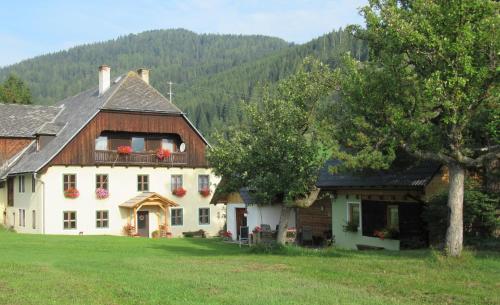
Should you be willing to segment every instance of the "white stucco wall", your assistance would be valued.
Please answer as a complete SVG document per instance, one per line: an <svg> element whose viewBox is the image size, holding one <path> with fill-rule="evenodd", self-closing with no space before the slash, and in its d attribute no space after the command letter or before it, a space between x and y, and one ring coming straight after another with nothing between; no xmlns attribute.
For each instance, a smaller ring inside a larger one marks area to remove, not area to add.
<svg viewBox="0 0 500 305"><path fill-rule="evenodd" d="M247 225L251 231L257 226L261 226L262 224L266 224L270 225L271 229L275 230L277 225L279 224L281 209L280 205L271 206L267 206L249 205L247 208ZM237 230L236 225L236 208L244 208L246 204L240 203L228 203L227 208L227 230L233 232L233 239L236 239L236 235ZM296 214L294 209L290 216L288 228L295 228L296 224Z"/></svg>
<svg viewBox="0 0 500 305"><path fill-rule="evenodd" d="M25 180L25 185L24 192L19 192L19 176L16 176L14 180L14 207L7 207L7 216L6 227L13 227L17 232L24 233L41 233L42 223L41 205L43 192L40 181L36 181L35 186L35 192L32 191L32 181L33 177L30 173L29 175L23 175ZM19 220L20 209L25 210L25 219L24 226L22 226ZM35 211L35 223L33 228L33 211ZM7 185L5 188L5 192L7 192Z"/></svg>
<svg viewBox="0 0 500 305"><path fill-rule="evenodd" d="M227 206L227 231L231 231L233 240L236 240L237 236L236 217L236 209L239 208L245 208L245 204L243 203L228 203Z"/></svg>
<svg viewBox="0 0 500 305"><path fill-rule="evenodd" d="M225 221L225 205L209 205L211 197L202 197L198 192L198 175L210 175L210 182L212 190L219 179L212 174L210 169L199 168L195 169L190 168L114 167L104 166L98 167L58 166L52 166L39 178L45 184L45 224L44 228L46 234L66 234L115 235L121 235L123 226L127 224L132 210L118 207L124 202L141 193L137 189L137 175L149 175L149 191L157 193L179 204L179 207L183 208L183 226L172 226L171 230L174 236L182 236L182 232L194 231L202 229L212 236L216 235L223 228ZM37 192L32 196L31 191L31 180L26 177L26 194L18 193L17 183L14 190L15 196L15 208L9 208L11 213L20 208L26 207L26 228L15 228L21 232L28 232L31 227L31 213L28 209L40 208L43 196L42 182L37 184ZM81 195L75 199L64 198L63 187L63 174L77 174L77 188ZM102 200L95 199L95 180L96 174L108 174L110 198ZM183 187L188 191L182 199L171 194L171 175L183 175ZM77 228L73 230L63 230L63 211L75 211L77 215ZM96 214L97 210L107 210L109 214L109 228L96 228ZM210 225L199 225L198 209L202 207L210 208ZM150 234L158 228L158 213L153 207L149 216ZM42 220L36 222L42 227Z"/></svg>

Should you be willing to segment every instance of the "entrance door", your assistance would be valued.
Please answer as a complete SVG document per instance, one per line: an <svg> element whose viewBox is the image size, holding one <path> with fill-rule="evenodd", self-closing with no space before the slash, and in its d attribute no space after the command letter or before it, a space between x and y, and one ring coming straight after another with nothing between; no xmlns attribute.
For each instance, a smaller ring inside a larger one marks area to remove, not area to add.
<svg viewBox="0 0 500 305"><path fill-rule="evenodd" d="M143 237L149 237L149 212L147 211L138 211L137 214L137 224L138 234Z"/></svg>
<svg viewBox="0 0 500 305"><path fill-rule="evenodd" d="M245 217L246 209L244 208L237 208L235 209L236 213L236 225L237 233L236 231L237 237L238 241L239 239L240 231L240 227L244 227L247 226L247 218Z"/></svg>

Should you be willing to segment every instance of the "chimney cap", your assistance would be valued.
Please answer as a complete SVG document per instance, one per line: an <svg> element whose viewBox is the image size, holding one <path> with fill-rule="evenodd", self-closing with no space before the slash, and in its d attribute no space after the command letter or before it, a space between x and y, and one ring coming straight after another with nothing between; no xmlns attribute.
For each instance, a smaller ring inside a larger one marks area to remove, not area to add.
<svg viewBox="0 0 500 305"><path fill-rule="evenodd" d="M105 64L99 66L99 71L105 69L110 69L110 66Z"/></svg>

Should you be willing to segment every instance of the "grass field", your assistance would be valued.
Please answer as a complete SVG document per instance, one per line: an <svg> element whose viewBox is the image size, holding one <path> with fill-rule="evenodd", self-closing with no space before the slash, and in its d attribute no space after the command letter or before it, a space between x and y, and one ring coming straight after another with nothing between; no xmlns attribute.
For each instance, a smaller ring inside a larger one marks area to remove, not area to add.
<svg viewBox="0 0 500 305"><path fill-rule="evenodd" d="M373 252L356 252L331 249L321 250L285 249L282 254L256 254L218 240L188 239L154 240L122 237L56 236L23 235L0 230L0 304L16 305L21 304L121 304L322 304L500 304L500 253L487 252L467 253L460 259L445 258L433 251Z"/></svg>

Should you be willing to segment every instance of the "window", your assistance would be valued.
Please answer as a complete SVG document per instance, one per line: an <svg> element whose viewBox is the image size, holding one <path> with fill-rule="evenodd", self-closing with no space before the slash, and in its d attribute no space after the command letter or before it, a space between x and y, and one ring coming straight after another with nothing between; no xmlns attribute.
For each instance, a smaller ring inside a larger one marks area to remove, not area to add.
<svg viewBox="0 0 500 305"><path fill-rule="evenodd" d="M71 188L75 188L76 190L76 175L74 174L64 174L63 177L63 190L66 191Z"/></svg>
<svg viewBox="0 0 500 305"><path fill-rule="evenodd" d="M398 206L396 205L388 205L387 208L387 227L393 229L399 230L399 219Z"/></svg>
<svg viewBox="0 0 500 305"><path fill-rule="evenodd" d="M96 139L95 144L95 150L108 150L108 137L106 136L100 136Z"/></svg>
<svg viewBox="0 0 500 305"><path fill-rule="evenodd" d="M64 212L63 213L63 228L66 229L76 229L77 224L76 219L76 212L74 211L66 211Z"/></svg>
<svg viewBox="0 0 500 305"><path fill-rule="evenodd" d="M360 207L359 203L348 203L348 222L358 226L359 228L360 218Z"/></svg>
<svg viewBox="0 0 500 305"><path fill-rule="evenodd" d="M210 224L210 208L199 208L199 224L202 225L206 225Z"/></svg>
<svg viewBox="0 0 500 305"><path fill-rule="evenodd" d="M19 226L21 227L25 227L25 210L23 209L19 209Z"/></svg>
<svg viewBox="0 0 500 305"><path fill-rule="evenodd" d="M161 148L163 149L167 149L172 152L174 151L174 141L171 139L162 139L161 144Z"/></svg>
<svg viewBox="0 0 500 305"><path fill-rule="evenodd" d="M96 177L96 189L101 188L107 190L108 190L108 175L106 174L97 174Z"/></svg>
<svg viewBox="0 0 500 305"><path fill-rule="evenodd" d="M133 152L144 152L145 150L145 141L144 137L132 137L132 148Z"/></svg>
<svg viewBox="0 0 500 305"><path fill-rule="evenodd" d="M138 191L142 191L142 192L150 190L149 189L149 182L148 175L139 175L137 176L138 180Z"/></svg>
<svg viewBox="0 0 500 305"><path fill-rule="evenodd" d="M32 175L31 180L31 184L32 192L34 193L36 190L36 179L35 175Z"/></svg>
<svg viewBox="0 0 500 305"><path fill-rule="evenodd" d="M204 189L209 188L209 175L199 175L198 178L198 190L200 191Z"/></svg>
<svg viewBox="0 0 500 305"><path fill-rule="evenodd" d="M182 226L183 224L183 209L171 209L171 225L174 226Z"/></svg>
<svg viewBox="0 0 500 305"><path fill-rule="evenodd" d="M172 175L171 178L171 190L173 191L177 189L182 187L183 185L183 179L182 175Z"/></svg>
<svg viewBox="0 0 500 305"><path fill-rule="evenodd" d="M96 227L99 228L108 228L109 226L109 222L108 211L96 211Z"/></svg>
<svg viewBox="0 0 500 305"><path fill-rule="evenodd" d="M36 211L34 210L32 210L32 229L36 229Z"/></svg>
<svg viewBox="0 0 500 305"><path fill-rule="evenodd" d="M25 191L25 176L18 176L18 189L19 193L24 193Z"/></svg>

